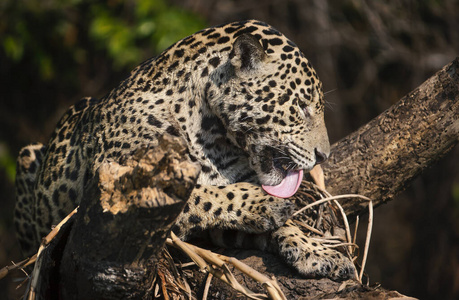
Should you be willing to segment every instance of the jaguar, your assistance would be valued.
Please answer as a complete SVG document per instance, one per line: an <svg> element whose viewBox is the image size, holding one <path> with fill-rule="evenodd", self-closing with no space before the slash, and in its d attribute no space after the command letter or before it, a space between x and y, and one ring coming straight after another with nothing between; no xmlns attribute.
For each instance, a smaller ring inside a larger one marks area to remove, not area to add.
<svg viewBox="0 0 459 300"><path fill-rule="evenodd" d="M327 277L338 280L351 278L354 273L353 263L342 253L321 243L307 235L293 222L288 221L296 207L294 201L289 200L297 191L305 173L329 157L330 148L324 117L324 96L321 82L311 64L294 42L271 26L258 20L248 20L221 25L202 30L179 41L155 57L146 61L134 69L129 76L102 99L84 98L69 109L59 122L48 144L33 144L22 149L18 158L17 185L17 202L15 210L15 223L22 248L28 255L36 250L42 237L81 202L84 186L104 161L116 161L143 145L150 144L164 134L181 137L187 145L190 160L200 165L201 169L197 184L173 228L174 233L184 240L201 231L220 232L225 230L260 236L259 249L275 252L302 275L309 277ZM242 246L242 239L235 238L232 246Z"/></svg>

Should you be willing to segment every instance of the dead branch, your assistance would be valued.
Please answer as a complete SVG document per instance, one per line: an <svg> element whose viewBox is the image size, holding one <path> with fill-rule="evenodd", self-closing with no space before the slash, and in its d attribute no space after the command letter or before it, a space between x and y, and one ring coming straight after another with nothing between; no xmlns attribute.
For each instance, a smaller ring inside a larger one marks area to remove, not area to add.
<svg viewBox="0 0 459 300"><path fill-rule="evenodd" d="M396 104L361 128L332 146L331 158L323 165L326 176L327 189L333 194L351 193L364 195L374 200L375 206L390 200L407 186L413 178L447 154L459 142L459 58L456 58L417 88L404 97ZM356 215L367 209L367 202L349 200L341 203L348 214Z"/></svg>

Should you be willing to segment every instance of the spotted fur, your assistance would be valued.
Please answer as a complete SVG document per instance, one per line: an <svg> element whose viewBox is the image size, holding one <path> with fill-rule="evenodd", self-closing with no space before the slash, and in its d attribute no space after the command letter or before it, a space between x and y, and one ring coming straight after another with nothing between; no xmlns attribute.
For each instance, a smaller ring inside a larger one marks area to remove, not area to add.
<svg viewBox="0 0 459 300"><path fill-rule="evenodd" d="M312 66L295 44L274 28L262 22L252 20L221 25L203 30L181 40L156 57L146 61L132 71L130 76L101 100L86 98L74 105L59 123L47 146L35 145L24 148L19 156L18 165L16 223L22 246L26 253L32 253L43 236L81 201L83 187L103 161L118 160L122 155L130 153L141 145L147 145L165 133L183 138L187 143L190 159L200 164L202 169L198 183L177 222L174 230L183 240L202 230L233 230L265 237L259 244L262 249L274 249L304 276L326 276L338 279L348 278L353 270L352 263L339 252L314 243L290 222L285 223L295 208L292 202L265 194L259 184L275 185L281 182L289 168L308 170L328 157L329 144L323 117L324 108L322 86Z"/></svg>

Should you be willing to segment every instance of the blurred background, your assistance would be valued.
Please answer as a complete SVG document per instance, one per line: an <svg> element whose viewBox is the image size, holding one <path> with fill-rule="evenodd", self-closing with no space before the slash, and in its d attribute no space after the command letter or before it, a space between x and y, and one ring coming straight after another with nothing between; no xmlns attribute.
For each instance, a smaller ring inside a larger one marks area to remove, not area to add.
<svg viewBox="0 0 459 300"><path fill-rule="evenodd" d="M459 0L393 0L389 1L329 0L270 0L258 1L236 0L111 0L101 1L77 0L1 0L0 6L0 267L23 258L18 247L13 226L15 159L21 147L33 142L46 143L58 120L68 107L84 96L102 97L142 61L157 54L174 42L202 28L230 21L253 18L262 20L274 26L297 43L314 66L324 84L327 104L326 117L331 143L337 141L378 115L459 55ZM459 299L459 150L457 146L444 158L412 182L411 186L394 200L375 210L375 222L367 267L370 284L380 283L386 288L423 299ZM0 299L20 299L17 277L24 277L21 272L0 281Z"/></svg>

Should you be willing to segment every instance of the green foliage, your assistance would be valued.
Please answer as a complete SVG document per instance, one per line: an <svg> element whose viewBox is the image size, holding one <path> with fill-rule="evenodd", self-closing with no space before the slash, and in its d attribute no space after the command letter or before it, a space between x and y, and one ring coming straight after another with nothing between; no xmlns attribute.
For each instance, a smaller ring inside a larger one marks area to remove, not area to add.
<svg viewBox="0 0 459 300"><path fill-rule="evenodd" d="M23 55L24 50L24 46L23 41L13 36L6 36L3 40L3 46L7 56L13 60L13 61L17 61L21 59Z"/></svg>
<svg viewBox="0 0 459 300"><path fill-rule="evenodd" d="M43 127L54 110L65 101L74 101L84 89L103 94L116 82L123 77L136 65L148 58L155 55L174 42L204 27L202 19L197 16L167 4L165 0L110 0L100 1L78 0L1 0L0 5L0 64L1 88L3 96L0 102L0 111L18 112L33 124ZM9 142L16 132L8 130L18 127L16 123L21 121L14 115L0 120L3 130L0 134L0 139ZM14 178L14 161L5 147L0 149L0 171L5 170L10 180ZM22 131L19 144L8 144L9 148L16 150L28 140L35 139L36 132L31 131L27 137Z"/></svg>
<svg viewBox="0 0 459 300"><path fill-rule="evenodd" d="M91 13L93 17L90 26L90 36L99 47L106 49L115 62L115 66L120 67L137 64L141 55L141 49L153 46L154 51L157 53L176 41L204 27L203 22L195 16L187 12L166 5L163 0L139 0L129 4L124 4L120 1L111 9L107 9L106 5L92 5L91 9ZM129 18L121 18L116 12L120 10L128 14Z"/></svg>
<svg viewBox="0 0 459 300"><path fill-rule="evenodd" d="M10 182L14 182L16 171L16 165L15 160L7 147L4 143L0 142L0 169L3 169L6 174L6 175Z"/></svg>
<svg viewBox="0 0 459 300"><path fill-rule="evenodd" d="M31 62L42 79L47 80L54 78L59 75L57 69L61 68L62 60L67 60L70 65L85 63L91 48L107 54L118 70L131 68L149 56L156 54L174 42L204 27L204 22L197 16L166 4L166 0L130 0L126 1L114 0L109 1L69 0L51 0L44 2L40 0L6 0L0 7L0 45L7 59L14 63Z"/></svg>

